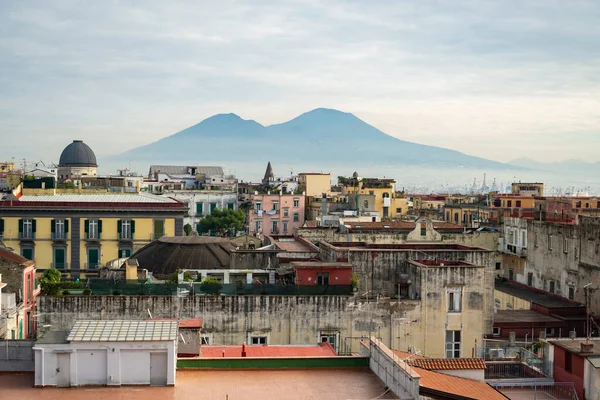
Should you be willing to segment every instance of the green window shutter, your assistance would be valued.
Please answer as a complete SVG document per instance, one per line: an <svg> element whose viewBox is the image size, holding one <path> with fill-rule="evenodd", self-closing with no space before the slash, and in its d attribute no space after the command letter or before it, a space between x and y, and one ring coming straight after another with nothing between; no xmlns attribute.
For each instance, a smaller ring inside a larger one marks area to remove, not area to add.
<svg viewBox="0 0 600 400"><path fill-rule="evenodd" d="M135 233L135 220L131 220L130 223L131 233Z"/></svg>
<svg viewBox="0 0 600 400"><path fill-rule="evenodd" d="M68 233L69 231L69 220L65 219L64 222L64 229L65 233Z"/></svg>
<svg viewBox="0 0 600 400"><path fill-rule="evenodd" d="M202 214L203 212L203 203L196 203L196 213L198 214Z"/></svg>
<svg viewBox="0 0 600 400"><path fill-rule="evenodd" d="M102 220L98 220L98 233L102 233Z"/></svg>
<svg viewBox="0 0 600 400"><path fill-rule="evenodd" d="M217 203L210 203L210 209L211 213L216 209L217 205Z"/></svg>
<svg viewBox="0 0 600 400"><path fill-rule="evenodd" d="M19 233L22 233L23 231L23 221L21 218L19 221Z"/></svg>
<svg viewBox="0 0 600 400"><path fill-rule="evenodd" d="M86 234L89 233L89 220L86 219L84 222L84 230Z"/></svg>
<svg viewBox="0 0 600 400"><path fill-rule="evenodd" d="M201 226L200 224L196 224L196 231L199 233L201 233Z"/></svg>
<svg viewBox="0 0 600 400"><path fill-rule="evenodd" d="M234 210L234 203L229 203L228 205L228 209L233 210Z"/></svg>
<svg viewBox="0 0 600 400"><path fill-rule="evenodd" d="M55 233L56 220L55 222L54 218L52 221L51 219L51 233Z"/></svg>
<svg viewBox="0 0 600 400"><path fill-rule="evenodd" d="M36 231L36 221L34 218L32 221L32 232L35 233Z"/></svg>
<svg viewBox="0 0 600 400"><path fill-rule="evenodd" d="M119 234L122 232L122 220L118 220L117 225L117 230Z"/></svg>

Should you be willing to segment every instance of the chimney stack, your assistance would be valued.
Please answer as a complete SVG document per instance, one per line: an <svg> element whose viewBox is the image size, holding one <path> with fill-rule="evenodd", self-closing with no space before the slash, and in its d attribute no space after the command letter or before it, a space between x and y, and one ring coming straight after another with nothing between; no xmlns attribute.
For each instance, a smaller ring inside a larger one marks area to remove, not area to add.
<svg viewBox="0 0 600 400"><path fill-rule="evenodd" d="M241 356L243 357L247 357L246 349L246 345L244 344L242 344L242 351Z"/></svg>

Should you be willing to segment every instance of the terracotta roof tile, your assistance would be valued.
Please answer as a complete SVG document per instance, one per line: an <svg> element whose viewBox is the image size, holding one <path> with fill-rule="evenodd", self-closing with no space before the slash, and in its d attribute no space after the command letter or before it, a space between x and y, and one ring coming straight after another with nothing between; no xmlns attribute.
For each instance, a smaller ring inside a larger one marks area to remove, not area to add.
<svg viewBox="0 0 600 400"><path fill-rule="evenodd" d="M183 319L179 321L179 328L183 328L196 329L202 328L202 322L200 318L195 318L193 319Z"/></svg>
<svg viewBox="0 0 600 400"><path fill-rule="evenodd" d="M486 369L486 365L483 359L471 358L441 359L425 358L420 359L415 359L411 361L413 366L429 370L461 370L482 369Z"/></svg>
<svg viewBox="0 0 600 400"><path fill-rule="evenodd" d="M439 372L430 371L425 369L414 367L415 371L421 376L420 381L421 392L427 392L431 391L451 394L462 399L472 399L476 400L480 399L493 400L507 399L508 398L486 383L474 380L447 375Z"/></svg>

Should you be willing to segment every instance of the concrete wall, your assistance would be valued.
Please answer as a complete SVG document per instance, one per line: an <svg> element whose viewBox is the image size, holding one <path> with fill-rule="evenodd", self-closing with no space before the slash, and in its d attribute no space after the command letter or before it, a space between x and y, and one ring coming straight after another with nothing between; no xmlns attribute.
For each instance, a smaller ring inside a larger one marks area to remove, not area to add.
<svg viewBox="0 0 600 400"><path fill-rule="evenodd" d="M237 250L231 252L231 259L230 263L231 269L249 269L247 270L260 269L277 268L279 265L279 259L277 256L280 251L278 250Z"/></svg>
<svg viewBox="0 0 600 400"><path fill-rule="evenodd" d="M434 372L436 372L458 377L474 380L482 382L484 381L485 370L481 369L467 369L463 370L438 370Z"/></svg>
<svg viewBox="0 0 600 400"><path fill-rule="evenodd" d="M409 346L433 357L443 357L445 334L444 319L440 317L435 329L424 325L422 301L385 299L366 301L350 296L199 296L182 298L167 296L73 296L51 297L41 296L38 300L39 326L50 325L52 330L69 330L76 319L137 319L142 320L148 318L148 309L154 318L202 318L203 330L212 334L214 344L232 345L246 343L250 334L267 335L270 344L313 344L319 341L321 330L339 334L338 350L342 353L359 351L359 340L376 334L389 347L406 350ZM469 357L474 344L464 341L463 354ZM474 336L477 329L475 325L469 328Z"/></svg>
<svg viewBox="0 0 600 400"><path fill-rule="evenodd" d="M498 290L494 290L494 295L495 307L499 310L505 310L509 309L516 310L531 310L531 303L528 301L506 293Z"/></svg>
<svg viewBox="0 0 600 400"><path fill-rule="evenodd" d="M5 341L0 341L0 371L18 372L25 371L34 371L34 355L32 349L35 343L33 340L7 340Z"/></svg>
<svg viewBox="0 0 600 400"><path fill-rule="evenodd" d="M100 385L118 386L124 384L150 385L150 353L167 353L167 385L175 385L176 360L175 345L174 341L157 342L74 342L67 344L38 344L34 347L35 359L35 386L57 386L59 380L60 368L57 356L68 353L69 363L68 379L71 386ZM63 370L62 374L68 372Z"/></svg>

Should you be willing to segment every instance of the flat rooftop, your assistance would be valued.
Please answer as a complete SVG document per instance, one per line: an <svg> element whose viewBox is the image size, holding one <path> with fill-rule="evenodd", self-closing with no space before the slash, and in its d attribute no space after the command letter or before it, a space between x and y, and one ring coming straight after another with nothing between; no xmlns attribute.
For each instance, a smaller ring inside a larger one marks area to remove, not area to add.
<svg viewBox="0 0 600 400"><path fill-rule="evenodd" d="M325 269L352 269L353 267L351 263L339 262L334 262L312 261L295 261L291 262L291 266L297 269L318 269L316 268Z"/></svg>
<svg viewBox="0 0 600 400"><path fill-rule="evenodd" d="M544 314L534 310L499 310L494 315L494 324L499 323L551 323L562 324L564 321L546 314Z"/></svg>
<svg viewBox="0 0 600 400"><path fill-rule="evenodd" d="M282 399L291 400L320 399L336 400L359 399L398 399L390 392L386 392L384 383L367 368L345 369L312 369L240 370L225 370L177 371L176 383L175 387L159 387L141 386L112 388L107 387L57 388L33 388L34 380L34 373L0 373L0 387L7 398L23 399L42 398L46 400L79 400L85 396L97 400L152 400L175 399L179 400L216 399L243 400L249 399L278 400Z"/></svg>
<svg viewBox="0 0 600 400"><path fill-rule="evenodd" d="M600 338L590 338L589 343L593 344L592 352L586 353L581 354L581 344L586 343L587 339L585 338L580 338L570 339L564 338L566 339L560 339L546 340L552 344L561 347L573 353L580 354L584 356L596 356L600 355Z"/></svg>
<svg viewBox="0 0 600 400"><path fill-rule="evenodd" d="M271 358L284 357L336 357L337 355L334 349L327 343L320 343L316 345L245 345L246 357L252 358L259 357L267 357ZM242 357L242 345L222 346L216 345L205 346L201 346L201 358Z"/></svg>
<svg viewBox="0 0 600 400"><path fill-rule="evenodd" d="M324 244L329 245L335 248L339 249L355 251L370 251L377 250L400 251L471 251L492 252L486 249L455 244L378 244L362 242L324 242Z"/></svg>
<svg viewBox="0 0 600 400"><path fill-rule="evenodd" d="M583 305L573 301L549 294L549 293L538 290L513 283L496 280L495 283L495 289L530 302L535 303L548 308L563 308L568 307L572 308L577 307L584 307Z"/></svg>
<svg viewBox="0 0 600 400"><path fill-rule="evenodd" d="M477 265L462 261L448 260L410 260L409 263L422 267L476 267L483 268L483 266L477 266Z"/></svg>

